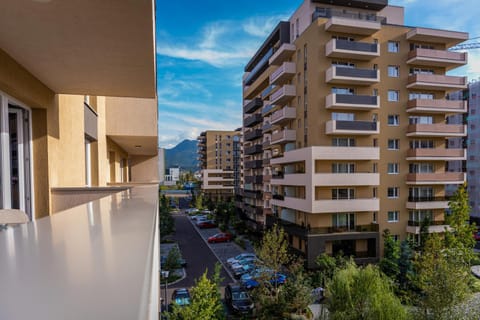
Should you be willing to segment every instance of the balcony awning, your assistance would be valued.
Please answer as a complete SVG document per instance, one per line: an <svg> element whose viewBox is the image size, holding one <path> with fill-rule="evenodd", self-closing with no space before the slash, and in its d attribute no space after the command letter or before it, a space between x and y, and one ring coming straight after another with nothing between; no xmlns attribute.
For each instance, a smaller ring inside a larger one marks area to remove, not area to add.
<svg viewBox="0 0 480 320"><path fill-rule="evenodd" d="M154 5L152 0L125 1L111 0L70 0L66 1L50 0L3 0L0 12L0 49L4 51L54 92L68 94L85 94L107 96L155 97L156 88L155 71L155 40Z"/></svg>

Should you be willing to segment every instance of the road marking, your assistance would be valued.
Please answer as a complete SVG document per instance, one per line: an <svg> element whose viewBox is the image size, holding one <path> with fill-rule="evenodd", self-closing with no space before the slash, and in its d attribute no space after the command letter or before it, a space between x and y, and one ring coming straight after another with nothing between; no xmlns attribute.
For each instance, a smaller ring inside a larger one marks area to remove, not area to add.
<svg viewBox="0 0 480 320"><path fill-rule="evenodd" d="M193 222L193 220L188 217L190 216L187 216L188 219L194 228L202 239L203 240L214 255L221 264L224 269L227 273L233 282L235 283L237 282L235 278L231 273L223 262L216 253L211 247L207 240L202 235L200 231Z"/></svg>

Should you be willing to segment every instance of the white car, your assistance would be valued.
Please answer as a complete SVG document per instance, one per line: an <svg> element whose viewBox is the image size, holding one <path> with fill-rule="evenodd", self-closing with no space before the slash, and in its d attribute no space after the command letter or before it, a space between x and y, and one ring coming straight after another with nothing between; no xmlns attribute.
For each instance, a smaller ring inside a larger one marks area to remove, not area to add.
<svg viewBox="0 0 480 320"><path fill-rule="evenodd" d="M231 266L232 265L236 263L238 263L242 260L246 258L256 258L256 255L253 253L243 253L231 258L230 257L227 261L227 264Z"/></svg>
<svg viewBox="0 0 480 320"><path fill-rule="evenodd" d="M195 215L191 217L192 220L197 221L203 220L207 220L207 215Z"/></svg>

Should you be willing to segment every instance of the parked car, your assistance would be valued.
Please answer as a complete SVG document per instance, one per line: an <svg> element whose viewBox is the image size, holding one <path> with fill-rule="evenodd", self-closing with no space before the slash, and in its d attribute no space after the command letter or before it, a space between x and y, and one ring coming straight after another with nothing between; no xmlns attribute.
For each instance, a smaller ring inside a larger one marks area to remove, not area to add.
<svg viewBox="0 0 480 320"><path fill-rule="evenodd" d="M172 294L172 300L171 298L172 304L173 304L181 306L185 306L190 304L191 302L191 298L188 289L184 288L179 288L181 289L175 289L173 293Z"/></svg>
<svg viewBox="0 0 480 320"><path fill-rule="evenodd" d="M186 214L191 215L198 213L200 211L196 208L188 208L190 209L186 209L185 212Z"/></svg>
<svg viewBox="0 0 480 320"><path fill-rule="evenodd" d="M480 231L476 231L473 236L476 241L480 241Z"/></svg>
<svg viewBox="0 0 480 320"><path fill-rule="evenodd" d="M253 253L243 253L234 257L227 259L227 264L229 265L233 265L233 264L238 262L243 259L249 257L255 257L256 259L256 255Z"/></svg>
<svg viewBox="0 0 480 320"><path fill-rule="evenodd" d="M202 219L206 220L207 219L207 215L194 215L190 217L192 218L191 219L195 221L202 220Z"/></svg>
<svg viewBox="0 0 480 320"><path fill-rule="evenodd" d="M197 222L197 226L200 228L213 228L217 227L217 226L214 221L210 220L202 220Z"/></svg>
<svg viewBox="0 0 480 320"><path fill-rule="evenodd" d="M236 262L230 265L229 265L231 269L234 269L239 267L242 266L249 264L254 264L259 262L259 260L255 257L246 257L243 259L239 260Z"/></svg>
<svg viewBox="0 0 480 320"><path fill-rule="evenodd" d="M257 278L261 277L263 273L270 272L271 274L272 270L264 267L257 267L244 274L240 277L240 281L242 284L242 285L248 280Z"/></svg>
<svg viewBox="0 0 480 320"><path fill-rule="evenodd" d="M233 274L236 279L239 279L241 276L250 272L256 268L256 265L251 263L248 263L232 269Z"/></svg>
<svg viewBox="0 0 480 320"><path fill-rule="evenodd" d="M232 240L232 235L229 233L218 233L208 238L208 242L211 243L228 242Z"/></svg>
<svg viewBox="0 0 480 320"><path fill-rule="evenodd" d="M228 284L225 289L225 302L228 307L233 313L242 314L252 314L254 309L254 304L251 298L248 293L241 286Z"/></svg>
<svg viewBox="0 0 480 320"><path fill-rule="evenodd" d="M257 287L260 285L260 281L262 281L262 278L265 277L264 279L268 279L264 281L267 281L271 283L269 284L276 285L284 284L287 278L286 275L279 273L275 274L277 275L270 274L272 275L262 275L261 277L257 278L252 278L244 282L244 287L248 289L252 289Z"/></svg>

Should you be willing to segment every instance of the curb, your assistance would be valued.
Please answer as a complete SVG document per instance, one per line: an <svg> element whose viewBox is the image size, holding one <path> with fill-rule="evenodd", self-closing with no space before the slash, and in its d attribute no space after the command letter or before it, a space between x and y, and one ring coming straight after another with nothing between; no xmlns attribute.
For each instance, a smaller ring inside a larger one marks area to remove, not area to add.
<svg viewBox="0 0 480 320"><path fill-rule="evenodd" d="M173 282L169 282L168 285L169 286L174 285L179 282L185 279L187 275L186 270L185 272L185 268L182 268L183 277L182 275L182 277L178 279ZM161 284L160 287L165 287L165 284Z"/></svg>
<svg viewBox="0 0 480 320"><path fill-rule="evenodd" d="M237 282L235 278L231 273L227 267L224 263L219 257L213 249L212 251L212 249L208 242L202 235L197 227L193 223L191 219L189 219L190 222L196 231L205 243L209 248L214 255L221 264L222 266L229 276L234 282L235 283Z"/></svg>

